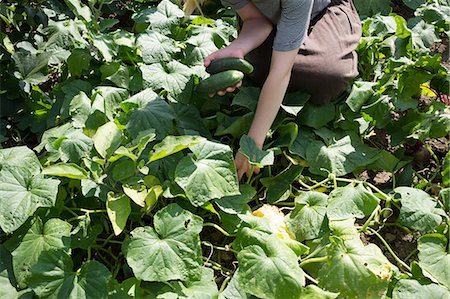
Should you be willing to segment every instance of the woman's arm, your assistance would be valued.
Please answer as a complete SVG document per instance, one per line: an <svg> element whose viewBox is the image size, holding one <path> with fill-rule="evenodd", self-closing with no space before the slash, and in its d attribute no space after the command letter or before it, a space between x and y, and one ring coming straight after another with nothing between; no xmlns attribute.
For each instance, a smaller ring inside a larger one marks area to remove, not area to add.
<svg viewBox="0 0 450 299"><path fill-rule="evenodd" d="M205 58L204 63L206 68L213 60L228 57L233 57L244 58L245 55L263 43L272 30L273 25L258 9L253 3L250 3L237 10L237 12L243 21L243 26L237 38L230 43L227 47L214 52ZM232 92L241 85L241 82L236 85L225 90L216 92L221 96L228 92ZM214 94L209 95L213 96Z"/></svg>
<svg viewBox="0 0 450 299"><path fill-rule="evenodd" d="M257 108L251 127L248 134L255 142L258 147L262 148L267 134L278 112L287 89L289 82L292 68L296 57L298 53L298 48L290 51L273 51L269 74L261 90ZM235 159L239 181L245 172L248 177L251 173L251 166L246 158L242 154L238 153ZM258 169L253 170L258 173Z"/></svg>
<svg viewBox="0 0 450 299"><path fill-rule="evenodd" d="M236 57L243 58L248 53L262 44L271 32L273 25L258 9L253 3L248 3L247 5L237 10L237 12L243 22L243 26L237 38L231 42L228 46L211 54L205 58L204 62L205 66L208 66L212 60L225 57Z"/></svg>

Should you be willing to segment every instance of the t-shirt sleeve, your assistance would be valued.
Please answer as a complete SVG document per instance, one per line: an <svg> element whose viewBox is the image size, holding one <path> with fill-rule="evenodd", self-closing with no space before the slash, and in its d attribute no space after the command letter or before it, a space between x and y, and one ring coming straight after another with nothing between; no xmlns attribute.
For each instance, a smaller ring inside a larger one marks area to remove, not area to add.
<svg viewBox="0 0 450 299"><path fill-rule="evenodd" d="M250 0L221 0L222 5L226 7L228 6L232 7L235 10L237 10L243 7L247 4L250 3Z"/></svg>
<svg viewBox="0 0 450 299"><path fill-rule="evenodd" d="M281 0L281 15L277 25L277 31L272 48L277 51L289 51L298 48L304 41L306 37L310 22L312 9L314 0Z"/></svg>

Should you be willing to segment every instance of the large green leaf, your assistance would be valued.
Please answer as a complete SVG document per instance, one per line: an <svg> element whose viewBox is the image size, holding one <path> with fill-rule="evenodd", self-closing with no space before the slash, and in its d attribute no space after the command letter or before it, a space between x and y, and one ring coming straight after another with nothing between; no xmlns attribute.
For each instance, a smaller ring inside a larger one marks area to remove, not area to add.
<svg viewBox="0 0 450 299"><path fill-rule="evenodd" d="M91 33L92 42L94 46L98 51L106 62L112 62L114 57L117 56L118 52L118 48L114 41L114 36L111 34L95 34L92 30Z"/></svg>
<svg viewBox="0 0 450 299"><path fill-rule="evenodd" d="M183 150L189 148L189 147L205 141L205 138L198 136L166 136L160 143L156 144L153 148L153 153L151 154L150 161L154 161L165 157Z"/></svg>
<svg viewBox="0 0 450 299"><path fill-rule="evenodd" d="M72 123L75 128L82 128L86 127L86 122L91 114L92 113L91 100L82 90L79 94L72 98L69 105L69 114L72 118Z"/></svg>
<svg viewBox="0 0 450 299"><path fill-rule="evenodd" d="M298 119L299 119L298 123L304 125L317 129L318 129L324 126L335 118L335 105L332 103L325 104L320 106L311 103L307 103L301 110L298 115Z"/></svg>
<svg viewBox="0 0 450 299"><path fill-rule="evenodd" d="M169 134L173 129L173 123L174 115L172 110L170 106L163 100L158 98L151 101L143 108L135 110L127 124L127 129L133 137L136 137L141 131L151 129L155 129L158 139L161 140Z"/></svg>
<svg viewBox="0 0 450 299"><path fill-rule="evenodd" d="M241 195L227 196L223 197L215 201L221 210L229 214L244 214L249 208L247 203L253 199L257 192L254 188L247 184L241 184L239 188Z"/></svg>
<svg viewBox="0 0 450 299"><path fill-rule="evenodd" d="M211 134L206 125L207 121L201 116L199 110L195 106L187 104L178 103L173 105L174 110L175 114L175 118L176 128L179 134L184 135L200 135L205 137L211 139Z"/></svg>
<svg viewBox="0 0 450 299"><path fill-rule="evenodd" d="M239 195L239 190L236 175L236 171L232 151L228 146L218 143L208 141L189 147L193 153L193 156L187 156L183 158L177 166L175 176L175 181L185 192L188 198L194 206L201 206L211 200L228 196Z"/></svg>
<svg viewBox="0 0 450 299"><path fill-rule="evenodd" d="M355 187L351 184L344 187L338 187L329 194L327 211L327 215L330 220L341 220L355 217L358 218L363 218L370 215L374 209L376 209L379 203L379 199L369 190L365 188L363 184L359 184Z"/></svg>
<svg viewBox="0 0 450 299"><path fill-rule="evenodd" d="M82 4L80 0L65 0L68 6L72 8L78 17L89 23L90 22L92 21L92 13L89 7Z"/></svg>
<svg viewBox="0 0 450 299"><path fill-rule="evenodd" d="M149 64L165 61L171 61L174 54L180 51L180 50L175 44L174 40L164 35L154 31L147 31L141 34L140 34L136 41L137 46L140 50L144 63Z"/></svg>
<svg viewBox="0 0 450 299"><path fill-rule="evenodd" d="M392 295L392 299L405 299L416 298L439 299L445 299L450 297L450 291L447 289L436 284L421 284L419 281L410 279L401 279L395 286Z"/></svg>
<svg viewBox="0 0 450 299"><path fill-rule="evenodd" d="M159 96L152 89L148 88L148 89L143 90L140 92L125 100L120 103L121 108L126 112L132 111L133 109L138 108L143 108L149 103L154 100L160 100Z"/></svg>
<svg viewBox="0 0 450 299"><path fill-rule="evenodd" d="M185 87L189 80L192 74L192 70L187 66L175 60L173 60L167 63L156 63L149 65L141 65L140 68L142 72L143 77L146 83L146 87L149 87L157 90L161 89L165 89L170 93L176 95L181 93Z"/></svg>
<svg viewBox="0 0 450 299"><path fill-rule="evenodd" d="M291 165L290 167L284 170L280 173L273 177L268 177L260 179L262 183L267 189L266 200L270 203L274 203L278 201L282 201L286 199L286 196L290 194L290 189L292 184L299 176L303 172L303 167L298 165Z"/></svg>
<svg viewBox="0 0 450 299"><path fill-rule="evenodd" d="M214 280L214 270L207 268L202 268L201 276L199 280L182 282L178 281L172 282L165 285L161 287L162 283L158 283L146 284L150 286L145 289L158 297L155 298L166 298L189 299L204 299L217 298L218 292L217 285Z"/></svg>
<svg viewBox="0 0 450 299"><path fill-rule="evenodd" d="M17 146L12 148L0 149L0 171L5 170L12 169L21 170L25 170L29 172L33 175L41 173L41 165L36 155L32 150L25 146Z"/></svg>
<svg viewBox="0 0 450 299"><path fill-rule="evenodd" d="M103 264L93 260L85 262L78 271L73 272L73 262L69 255L64 251L60 250L54 250L52 251L46 251L41 254L37 262L31 269L31 275L28 280L28 284L39 297L52 299L55 298L96 298L100 299L107 298L108 292L107 285L112 275Z"/></svg>
<svg viewBox="0 0 450 299"><path fill-rule="evenodd" d="M87 250L94 244L98 236L103 230L103 224L96 223L92 223L90 215L86 215L81 218L77 225L71 233L71 248L74 249L79 248Z"/></svg>
<svg viewBox="0 0 450 299"><path fill-rule="evenodd" d="M416 24L412 29L412 33L413 43L414 46L420 49L430 48L433 44L441 41L441 40L436 33L435 28L435 26L431 24L427 24L424 20L422 20Z"/></svg>
<svg viewBox="0 0 450 299"><path fill-rule="evenodd" d="M325 289L335 292L339 292L341 296L351 298L377 298L381 297L386 293L392 274L393 266L382 253L376 245L372 244L364 247L359 239L345 242L339 237L332 236L330 239L331 244L327 250L328 261L320 270L318 275L319 285Z"/></svg>
<svg viewBox="0 0 450 299"><path fill-rule="evenodd" d="M86 179L88 178L88 174L86 170L85 170L79 166L73 163L58 163L53 165L46 167L42 170L42 174L47 175L63 177L65 177L73 179L80 179L78 180Z"/></svg>
<svg viewBox="0 0 450 299"><path fill-rule="evenodd" d="M184 16L184 14L180 7L176 5L170 1L164 0L156 7L152 7L147 9L142 10L133 15L133 19L137 22L142 23L150 23L151 28L155 30L164 34L169 34L173 26L179 23Z"/></svg>
<svg viewBox="0 0 450 299"><path fill-rule="evenodd" d="M327 176L327 172L334 173L338 176L341 176L350 173L358 168L371 163L378 152L377 150L362 143L360 139L352 132L346 133L338 133L333 136L328 136L324 143L320 141L312 141L307 148L306 153L306 157L310 167L309 169L312 173Z"/></svg>
<svg viewBox="0 0 450 299"><path fill-rule="evenodd" d="M214 39L212 35L205 33L197 35L191 36L186 42L187 46L186 53L186 60L189 65L199 64L203 65L204 58L213 52L217 50L217 48L214 42Z"/></svg>
<svg viewBox="0 0 450 299"><path fill-rule="evenodd" d="M298 241L309 240L317 238L321 236L326 228L326 215L327 195L322 193L312 191L310 192L306 192L301 194L295 198L295 208L292 212L288 214L286 221L289 229L295 236Z"/></svg>
<svg viewBox="0 0 450 299"><path fill-rule="evenodd" d="M158 281L163 282L171 280L192 280L200 277L202 262L199 234L202 229L203 222L201 218L195 215L175 204L171 204L156 213L154 217L154 228L148 226L144 227L138 227L131 232L131 238L126 240L123 246L123 250L128 263L133 270L135 276L139 279L147 281Z"/></svg>
<svg viewBox="0 0 450 299"><path fill-rule="evenodd" d="M401 206L398 221L402 224L413 229L423 232L428 232L438 227L442 220L440 214L444 213L441 209L436 208L437 202L427 193L419 189L407 187L398 187L393 190L396 194L400 195ZM442 213L438 212L442 211Z"/></svg>
<svg viewBox="0 0 450 299"><path fill-rule="evenodd" d="M347 105L348 105L353 112L358 112L365 103L366 102L373 96L375 92L372 88L377 84L373 82L357 81L352 86L351 92L346 100Z"/></svg>
<svg viewBox="0 0 450 299"><path fill-rule="evenodd" d="M75 20L70 20L54 21L49 18L48 26L44 27L42 31L46 34L48 38L45 44L45 48L54 50L55 46L65 49L70 49L75 46L80 47L80 45L84 47L88 46L88 43L79 32L83 30L83 26ZM76 57L80 58L78 61L77 70L81 70L81 68L89 68L90 52L83 49L75 49L72 52L73 57L68 59L68 66L71 71L74 69L73 60ZM87 56L79 55L84 52ZM82 73L75 72L78 76Z"/></svg>
<svg viewBox="0 0 450 299"><path fill-rule="evenodd" d="M305 283L304 273L298 264L296 255L289 247L281 245L278 238L275 235L268 239L264 249L256 245L252 245L247 247L238 253L239 268L238 279L240 285L243 290L260 298L299 298L302 287Z"/></svg>
<svg viewBox="0 0 450 299"><path fill-rule="evenodd" d="M449 247L449 243L445 236L437 234L430 234L422 237L418 240L419 260L419 264L424 271L424 275L450 289L450 255L447 251Z"/></svg>
<svg viewBox="0 0 450 299"><path fill-rule="evenodd" d="M62 220L54 218L49 220L44 224L40 218L36 218L31 227L25 235L17 248L12 252L14 273L18 283L21 288L25 288L27 284L26 279L30 276L31 267L37 262L39 257L42 252L55 249L63 249L68 252L70 249L70 237L72 225Z"/></svg>
<svg viewBox="0 0 450 299"><path fill-rule="evenodd" d="M297 155L304 159L306 159L306 157L307 149L310 143L316 139L316 137L312 129L305 127L300 127L298 130L297 136L293 143L290 145L289 149L290 153Z"/></svg>
<svg viewBox="0 0 450 299"><path fill-rule="evenodd" d="M219 136L230 135L235 138L238 138L244 134L246 134L250 128L252 122L254 117L254 112L249 112L242 116L233 116L231 117L221 112L217 112L217 120L219 125L215 133L214 132L215 136Z"/></svg>
<svg viewBox="0 0 450 299"><path fill-rule="evenodd" d="M38 54L30 53L27 51L20 50L15 52L12 56L18 70L18 74L15 75L28 84L36 85L44 82L47 80L47 76L42 74L40 71L47 66L49 59L53 53L49 52L46 52ZM26 89L29 93L29 85L28 90Z"/></svg>
<svg viewBox="0 0 450 299"><path fill-rule="evenodd" d="M117 109L120 108L120 103L128 97L128 92L126 89L109 86L98 86L95 90L92 97L92 108L99 111L103 113L107 116L110 121L113 121Z"/></svg>
<svg viewBox="0 0 450 299"><path fill-rule="evenodd" d="M239 88L238 92L233 99L232 105L234 106L234 105L246 108L249 110L254 112L256 109L260 93L260 88L252 86L246 86Z"/></svg>
<svg viewBox="0 0 450 299"><path fill-rule="evenodd" d="M135 91L139 88L134 88L130 81L134 81L133 75L137 75L133 72L135 69L124 64L117 62L113 62L104 65L99 68L102 74L102 80L107 80L115 84L117 87L124 88Z"/></svg>
<svg viewBox="0 0 450 299"><path fill-rule="evenodd" d="M302 289L300 298L305 299L331 299L338 298L339 294L340 293L336 293L325 291L316 286L312 284L311 284Z"/></svg>
<svg viewBox="0 0 450 299"><path fill-rule="evenodd" d="M410 8L414 10L416 9L420 6L425 3L427 3L427 0L403 0L403 3Z"/></svg>
<svg viewBox="0 0 450 299"><path fill-rule="evenodd" d="M354 3L356 7L358 12L361 16L368 17L378 14L387 14L391 11L390 2L389 0L355 0Z"/></svg>
<svg viewBox="0 0 450 299"><path fill-rule="evenodd" d="M266 241L270 236L273 232L267 218L257 217L251 214L242 214L238 217L244 222L240 226L236 237L232 244L235 250L240 251L248 246L252 245L256 245L260 247L264 247Z"/></svg>
<svg viewBox="0 0 450 299"><path fill-rule="evenodd" d="M3 245L0 245L0 287L1 285L0 292L0 298L4 299L15 298L19 297L18 293L15 287L16 283L14 280L14 276L13 272L12 267L11 255Z"/></svg>
<svg viewBox="0 0 450 299"><path fill-rule="evenodd" d="M329 226L330 230L334 236L337 236L346 241L349 240L353 240L357 238L359 238L359 233L355 225L356 218L349 218L348 219L342 220L333 220L329 221Z"/></svg>
<svg viewBox="0 0 450 299"><path fill-rule="evenodd" d="M117 126L114 122L109 122L98 128L96 132L92 138L95 148L102 158L106 158L112 155L114 152L120 145L122 141L123 134L121 130Z"/></svg>
<svg viewBox="0 0 450 299"><path fill-rule="evenodd" d="M0 226L4 232L9 233L13 232L19 227L40 207L52 207L55 203L60 181L55 179L47 179L41 174L33 176L28 171L11 170L2 170L0 173Z"/></svg>
<svg viewBox="0 0 450 299"><path fill-rule="evenodd" d="M220 299L249 299L251 295L247 294L246 292L242 290L241 286L239 284L238 278L239 268L234 272L233 277L232 277L224 291L220 293L219 298Z"/></svg>
<svg viewBox="0 0 450 299"><path fill-rule="evenodd" d="M45 148L50 154L49 160L52 161L62 160L64 162L68 162L68 161L76 163L82 158L88 155L93 146L92 140L79 129L75 129L71 123L68 123L45 131L42 137L41 143L34 149L40 152Z"/></svg>
<svg viewBox="0 0 450 299"><path fill-rule="evenodd" d="M290 232L287 230L283 213L273 206L267 205L254 212L260 215L258 217L251 214L241 214L237 216L243 221L240 225L237 235L233 243L233 248L239 251L246 248L247 246L256 245L265 250L273 235L278 239L279 246L286 246L292 250L297 256L301 256L309 251L309 248L305 245L291 238Z"/></svg>
<svg viewBox="0 0 450 299"><path fill-rule="evenodd" d="M256 145L255 141L250 137L246 135L243 135L240 140L240 147L239 151L245 156L246 156L250 164L255 166L261 168L265 166L272 165L274 161L274 155L273 151L267 151L259 149Z"/></svg>
<svg viewBox="0 0 450 299"><path fill-rule="evenodd" d="M87 49L74 49L71 54L67 61L67 65L70 72L72 76L79 77L81 76L83 72L88 71L90 66L90 63L93 57L91 55L89 50ZM60 23L67 23L64 21Z"/></svg>
<svg viewBox="0 0 450 299"><path fill-rule="evenodd" d="M156 11L148 16L148 20L152 28L153 29L165 34L170 33L172 26L178 24L181 19L184 15L183 11L175 4L168 0L162 0L158 5Z"/></svg>

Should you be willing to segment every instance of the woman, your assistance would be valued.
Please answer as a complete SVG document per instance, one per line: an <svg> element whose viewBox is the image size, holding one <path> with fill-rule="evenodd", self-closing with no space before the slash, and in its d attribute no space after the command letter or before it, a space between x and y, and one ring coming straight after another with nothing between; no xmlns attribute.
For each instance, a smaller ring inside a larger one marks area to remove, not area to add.
<svg viewBox="0 0 450 299"><path fill-rule="evenodd" d="M213 60L225 57L244 57L254 65L255 69L251 77L262 86L255 116L248 134L255 142L258 147L262 148L266 136L276 116L287 91L301 90L311 95L310 101L317 104L327 103L337 97L346 87L349 81L357 75L357 56L355 50L361 36L361 24L352 0L222 0L222 3L235 9L240 19L239 36L226 47L207 56L204 61L206 68ZM235 158L239 181L245 173L249 177L252 168L246 158L239 151ZM185 12L189 14L206 0L185 0ZM216 93L220 95L234 91L240 84ZM259 169L253 170L258 173Z"/></svg>

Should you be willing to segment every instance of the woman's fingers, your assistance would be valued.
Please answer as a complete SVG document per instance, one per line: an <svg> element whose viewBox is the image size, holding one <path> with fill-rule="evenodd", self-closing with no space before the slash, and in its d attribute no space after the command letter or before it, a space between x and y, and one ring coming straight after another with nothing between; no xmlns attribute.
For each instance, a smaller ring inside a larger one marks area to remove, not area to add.
<svg viewBox="0 0 450 299"><path fill-rule="evenodd" d="M229 87L225 90L221 90L216 92L217 95L222 96L228 93L234 92L236 88L238 88L242 85L242 81L241 81L234 86L230 87ZM210 97L212 97L216 94L212 93L207 95Z"/></svg>
<svg viewBox="0 0 450 299"><path fill-rule="evenodd" d="M235 163L237 172L238 180L239 181L241 180L244 174L248 177L252 176L252 172L256 174L260 173L260 169L257 167L252 167L248 160L244 155L239 152L236 155L235 159Z"/></svg>

